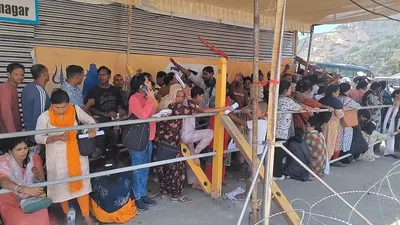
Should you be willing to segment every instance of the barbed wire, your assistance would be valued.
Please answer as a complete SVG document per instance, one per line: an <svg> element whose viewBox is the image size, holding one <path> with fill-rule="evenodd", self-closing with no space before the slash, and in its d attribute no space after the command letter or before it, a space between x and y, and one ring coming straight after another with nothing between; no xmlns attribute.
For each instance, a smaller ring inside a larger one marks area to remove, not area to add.
<svg viewBox="0 0 400 225"><path fill-rule="evenodd" d="M275 213L263 218L254 225L258 225L268 218L269 219L291 212L300 212L301 214L300 224L310 225L311 221L314 221L322 225L327 225L315 217L318 217L334 221L342 223L340 224L353 225L351 221L354 210L364 198L367 195L373 195L377 196L378 200L378 204L380 209L380 213L383 221L385 225L389 224L386 222L382 207L381 197L397 202L400 207L400 200L396 196L391 185L390 178L400 174L400 170L395 172L392 172L400 167L400 161L395 161L390 167L385 175L372 185L366 190L352 190L340 192L326 196L318 200L311 204L306 200L302 198L296 198L291 201L290 204L293 210L287 210ZM336 217L320 214L313 212L314 208L321 203L339 195L344 195L359 194L363 193L354 205L354 209L349 212L349 216L347 221ZM387 181L389 192L390 190L390 195L382 194L381 192L382 186L385 181ZM301 208L295 208L294 204L298 202L303 202L309 206L308 210ZM375 192L370 190L377 188L378 185L378 190ZM305 221L305 215L309 215L307 221Z"/></svg>

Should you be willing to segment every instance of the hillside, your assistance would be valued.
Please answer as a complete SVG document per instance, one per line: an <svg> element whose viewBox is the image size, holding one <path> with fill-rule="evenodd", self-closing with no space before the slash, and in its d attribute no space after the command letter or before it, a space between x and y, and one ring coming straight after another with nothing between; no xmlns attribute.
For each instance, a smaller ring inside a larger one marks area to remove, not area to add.
<svg viewBox="0 0 400 225"><path fill-rule="evenodd" d="M311 61L351 64L365 66L372 70L376 76L388 76L400 72L400 22L385 20L362 22L341 25L330 32L314 35L311 54ZM298 48L299 56L306 58L308 48L308 38L299 41ZM302 49L303 41L307 41L304 45Z"/></svg>

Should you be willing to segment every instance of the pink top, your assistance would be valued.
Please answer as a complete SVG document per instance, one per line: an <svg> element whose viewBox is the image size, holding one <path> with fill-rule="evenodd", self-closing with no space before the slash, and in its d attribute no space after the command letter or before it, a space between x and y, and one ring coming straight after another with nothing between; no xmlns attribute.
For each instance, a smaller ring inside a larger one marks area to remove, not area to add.
<svg viewBox="0 0 400 225"><path fill-rule="evenodd" d="M4 84L0 85L0 97L1 95L0 102L0 133L6 133L17 132L22 131L22 125L21 118L19 110L19 102L18 97L17 88L9 82L5 82Z"/></svg>
<svg viewBox="0 0 400 225"><path fill-rule="evenodd" d="M151 118L156 111L155 105L154 101L156 100L153 98L149 98L145 97L142 93L137 92L129 98L129 115L133 114L139 118L140 119L146 119ZM149 139L150 141L154 140L155 136L156 128L156 123L154 122L150 122L150 135Z"/></svg>
<svg viewBox="0 0 400 225"><path fill-rule="evenodd" d="M350 91L349 96L351 98L355 101L361 105L362 105L362 99L366 91L365 89L355 89Z"/></svg>
<svg viewBox="0 0 400 225"><path fill-rule="evenodd" d="M40 154L34 154L33 156L33 160L34 168L35 166L44 177L43 166L42 161L39 155ZM2 155L1 157L0 155L0 163L6 163L4 164L9 165L9 161L7 159L6 155ZM0 178L3 177L8 176L7 174L0 173ZM26 169L25 168L21 168L22 173L25 174ZM31 182L34 183L34 181Z"/></svg>

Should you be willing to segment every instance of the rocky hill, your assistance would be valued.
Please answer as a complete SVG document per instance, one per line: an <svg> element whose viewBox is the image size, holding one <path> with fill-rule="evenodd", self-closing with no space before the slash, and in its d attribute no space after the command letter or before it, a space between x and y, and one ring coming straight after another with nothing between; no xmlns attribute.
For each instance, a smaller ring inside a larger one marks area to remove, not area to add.
<svg viewBox="0 0 400 225"><path fill-rule="evenodd" d="M314 35L311 54L311 61L321 62L342 63L364 66L370 69L377 76L388 76L400 72L400 22L385 20L379 20L375 21L361 22L342 25L329 32ZM308 47L308 37L299 41L298 48L299 56L306 58Z"/></svg>

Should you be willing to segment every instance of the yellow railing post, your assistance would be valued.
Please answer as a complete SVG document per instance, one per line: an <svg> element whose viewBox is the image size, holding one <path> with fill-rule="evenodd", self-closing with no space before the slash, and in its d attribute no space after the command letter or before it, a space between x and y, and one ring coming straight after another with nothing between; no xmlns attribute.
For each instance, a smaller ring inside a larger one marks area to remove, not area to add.
<svg viewBox="0 0 400 225"><path fill-rule="evenodd" d="M214 117L214 149L217 154L213 157L212 166L212 198L218 198L221 196L223 176L222 178L223 161L224 141L224 127L220 120L223 113L221 112L220 114ZM216 108L225 107L226 93L227 68L227 60L224 58L220 58L218 62L217 72L216 79L216 101L215 106Z"/></svg>

